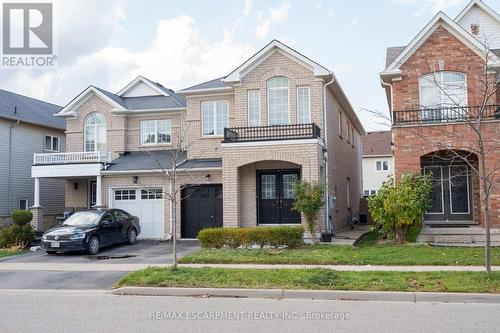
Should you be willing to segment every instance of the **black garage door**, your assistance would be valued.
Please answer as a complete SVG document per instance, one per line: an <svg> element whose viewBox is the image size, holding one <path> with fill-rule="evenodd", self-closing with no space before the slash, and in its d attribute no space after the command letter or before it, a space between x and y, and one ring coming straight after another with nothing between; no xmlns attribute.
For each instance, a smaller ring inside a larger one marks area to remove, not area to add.
<svg viewBox="0 0 500 333"><path fill-rule="evenodd" d="M182 192L181 215L181 238L196 238L200 229L211 227L222 227L223 223L223 203L222 185L206 185L202 186L191 186L184 188Z"/></svg>

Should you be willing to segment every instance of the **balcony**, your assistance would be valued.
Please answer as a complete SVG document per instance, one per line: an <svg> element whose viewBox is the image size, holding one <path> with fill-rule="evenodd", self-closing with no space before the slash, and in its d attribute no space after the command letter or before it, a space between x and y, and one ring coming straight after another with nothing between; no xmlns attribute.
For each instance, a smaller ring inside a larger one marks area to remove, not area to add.
<svg viewBox="0 0 500 333"><path fill-rule="evenodd" d="M430 124L451 123L473 121L477 121L480 115L483 120L500 120L500 105L487 105L483 110L481 106L470 106L458 107L460 106L448 107L425 108L410 110L394 110L392 120L393 126L423 124Z"/></svg>
<svg viewBox="0 0 500 333"><path fill-rule="evenodd" d="M65 164L90 163L111 162L111 153L107 152L68 152L66 153L50 153L34 154L34 165Z"/></svg>
<svg viewBox="0 0 500 333"><path fill-rule="evenodd" d="M306 139L321 138L320 129L315 123L308 124L280 125L245 127L224 128L224 139L223 143L250 142L259 141L287 140Z"/></svg>

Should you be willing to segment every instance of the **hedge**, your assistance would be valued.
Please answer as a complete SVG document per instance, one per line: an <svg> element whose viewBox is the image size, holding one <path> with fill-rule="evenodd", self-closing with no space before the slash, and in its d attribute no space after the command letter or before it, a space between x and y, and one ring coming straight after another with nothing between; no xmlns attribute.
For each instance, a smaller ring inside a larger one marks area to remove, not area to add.
<svg viewBox="0 0 500 333"><path fill-rule="evenodd" d="M226 247L234 249L241 247L249 247L253 245L257 245L261 248L268 247L278 248L283 247L294 248L303 244L303 238L304 230L302 226L280 226L276 227L264 227L242 228L207 228L200 231L198 237L202 247L207 248L219 248Z"/></svg>
<svg viewBox="0 0 500 333"><path fill-rule="evenodd" d="M32 212L28 210L16 210L11 213L11 217L15 225L25 225L31 222L33 217Z"/></svg>

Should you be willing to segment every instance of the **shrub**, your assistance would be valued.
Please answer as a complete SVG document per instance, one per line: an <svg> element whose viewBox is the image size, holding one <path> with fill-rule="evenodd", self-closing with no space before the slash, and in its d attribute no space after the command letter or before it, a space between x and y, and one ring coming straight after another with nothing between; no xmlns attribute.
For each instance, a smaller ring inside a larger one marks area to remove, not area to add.
<svg viewBox="0 0 500 333"><path fill-rule="evenodd" d="M303 238L304 230L302 226L292 227L283 226L279 227L265 227L243 228L209 228L201 230L198 235L202 247L207 248L219 248L226 247L234 249L241 247L241 246L248 247L255 244L262 248L269 246L274 248L285 247L294 248L300 246L303 242Z"/></svg>
<svg viewBox="0 0 500 333"><path fill-rule="evenodd" d="M303 181L299 181L294 184L295 197L295 201L293 205L293 209L304 214L306 219L306 223L312 240L317 244L317 240L314 236L317 222L317 214L324 204L324 187L318 184L313 184Z"/></svg>
<svg viewBox="0 0 500 333"><path fill-rule="evenodd" d="M4 248L17 247L24 248L35 239L35 232L31 225L23 225L13 224L3 228L0 232L0 248Z"/></svg>
<svg viewBox="0 0 500 333"><path fill-rule="evenodd" d="M31 211L25 210L16 210L11 213L11 217L15 225L25 225L31 222L33 216Z"/></svg>
<svg viewBox="0 0 500 333"><path fill-rule="evenodd" d="M198 238L200 242L202 247L207 248L216 248L218 249L223 247L224 245L225 240L223 236L224 229L222 228L206 228L201 230L198 234Z"/></svg>
<svg viewBox="0 0 500 333"><path fill-rule="evenodd" d="M404 243L410 238L415 239L418 235L422 217L430 206L430 194L432 187L431 175L426 175L414 174L405 176L394 186L392 179L384 182L381 188L376 195L369 197L368 202L370 213L373 219L380 229L380 233L389 239L393 239L399 243Z"/></svg>

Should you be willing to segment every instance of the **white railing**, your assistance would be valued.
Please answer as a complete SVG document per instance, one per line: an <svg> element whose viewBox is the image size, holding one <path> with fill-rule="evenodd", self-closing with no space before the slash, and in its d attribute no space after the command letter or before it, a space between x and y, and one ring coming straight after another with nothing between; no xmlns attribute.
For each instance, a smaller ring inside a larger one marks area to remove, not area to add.
<svg viewBox="0 0 500 333"><path fill-rule="evenodd" d="M111 153L107 152L68 152L66 153L48 153L34 154L34 164L65 164L78 163L101 162L111 162Z"/></svg>

